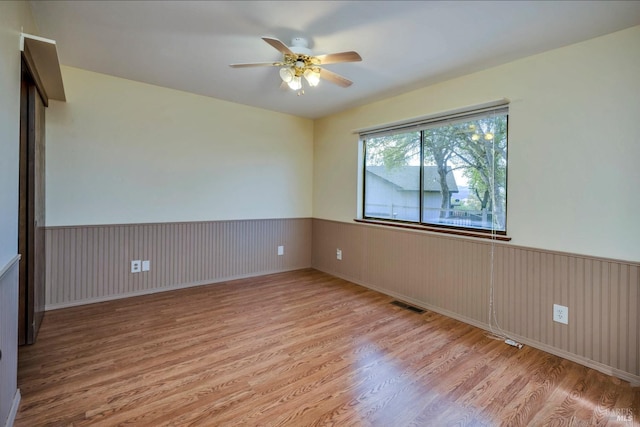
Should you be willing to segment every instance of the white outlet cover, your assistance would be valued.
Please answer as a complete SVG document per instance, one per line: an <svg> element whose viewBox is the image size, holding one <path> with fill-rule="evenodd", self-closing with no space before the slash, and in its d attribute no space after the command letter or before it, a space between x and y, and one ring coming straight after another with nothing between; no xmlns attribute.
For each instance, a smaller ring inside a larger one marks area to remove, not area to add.
<svg viewBox="0 0 640 427"><path fill-rule="evenodd" d="M554 304L553 307L553 319L554 321L559 323L568 324L568 307L556 304Z"/></svg>
<svg viewBox="0 0 640 427"><path fill-rule="evenodd" d="M277 252L279 256L285 255L284 254L284 246L278 246L278 252Z"/></svg>
<svg viewBox="0 0 640 427"><path fill-rule="evenodd" d="M141 261L139 260L132 260L131 263L131 273L137 273L141 271Z"/></svg>
<svg viewBox="0 0 640 427"><path fill-rule="evenodd" d="M336 252L336 257L338 260L342 260L342 251L341 249L337 249Z"/></svg>
<svg viewBox="0 0 640 427"><path fill-rule="evenodd" d="M150 269L150 261L148 260L143 260L142 263L142 270L143 272L151 270Z"/></svg>

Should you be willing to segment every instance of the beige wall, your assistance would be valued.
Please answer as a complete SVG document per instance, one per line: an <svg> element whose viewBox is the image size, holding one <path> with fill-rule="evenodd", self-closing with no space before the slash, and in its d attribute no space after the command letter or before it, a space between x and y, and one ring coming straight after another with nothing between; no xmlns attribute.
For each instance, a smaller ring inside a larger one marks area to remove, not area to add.
<svg viewBox="0 0 640 427"><path fill-rule="evenodd" d="M274 218L311 217L313 121L305 119L69 67L62 67L67 103L52 101L47 112L47 226Z"/></svg>
<svg viewBox="0 0 640 427"><path fill-rule="evenodd" d="M349 222L358 215L358 140L353 130L505 98L511 99L508 180L508 234L516 245L635 261L640 260L640 227L638 220L640 205L637 189L640 182L640 145L638 138L640 131L640 26L534 56L374 103L316 121L314 133L314 217Z"/></svg>

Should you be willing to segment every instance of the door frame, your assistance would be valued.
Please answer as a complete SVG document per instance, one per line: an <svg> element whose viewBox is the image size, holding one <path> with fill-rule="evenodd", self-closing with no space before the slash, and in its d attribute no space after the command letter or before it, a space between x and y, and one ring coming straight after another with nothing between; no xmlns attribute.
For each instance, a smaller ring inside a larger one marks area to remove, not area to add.
<svg viewBox="0 0 640 427"><path fill-rule="evenodd" d="M46 94L41 85L40 80L31 60L28 52L23 52L21 64L20 113L20 134L18 240L18 251L22 255L19 266L19 296L18 341L20 345L34 343L44 314L45 271L44 232L44 148L45 123L44 118L44 108L48 104ZM37 178L42 181L38 185Z"/></svg>

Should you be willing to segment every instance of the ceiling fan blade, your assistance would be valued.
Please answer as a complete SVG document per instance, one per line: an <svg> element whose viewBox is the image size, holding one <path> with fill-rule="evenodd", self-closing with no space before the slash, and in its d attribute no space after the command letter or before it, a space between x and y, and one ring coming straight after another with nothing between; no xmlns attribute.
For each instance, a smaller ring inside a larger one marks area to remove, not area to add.
<svg viewBox="0 0 640 427"><path fill-rule="evenodd" d="M320 68L320 77L342 87L349 87L353 82L340 75L325 69Z"/></svg>
<svg viewBox="0 0 640 427"><path fill-rule="evenodd" d="M354 51L350 51L346 52L335 53L331 54L319 55L315 57L319 60L321 65L336 63L345 62L355 62L362 61L362 59L358 53Z"/></svg>
<svg viewBox="0 0 640 427"><path fill-rule="evenodd" d="M295 55L284 43L279 40L275 38L266 37L262 37L262 39L276 49L283 54Z"/></svg>
<svg viewBox="0 0 640 427"><path fill-rule="evenodd" d="M257 67L264 66L283 66L284 64L280 62L263 62L259 63L244 63L230 64L229 66L233 68Z"/></svg>

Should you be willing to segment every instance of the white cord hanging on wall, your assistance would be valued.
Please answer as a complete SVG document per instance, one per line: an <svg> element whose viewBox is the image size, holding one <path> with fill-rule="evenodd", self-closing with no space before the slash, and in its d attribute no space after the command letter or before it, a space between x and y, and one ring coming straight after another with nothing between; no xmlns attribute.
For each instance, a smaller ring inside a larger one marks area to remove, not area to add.
<svg viewBox="0 0 640 427"><path fill-rule="evenodd" d="M503 340L507 344L515 347L521 349L523 345L510 337L500 326L498 322L495 306L495 255L497 235L496 222L496 217L495 180L495 146L496 142L495 133L493 133L490 138L484 138L492 141L491 148L492 148L491 159L490 189L491 205L491 236L490 259L489 307L488 320L490 334L490 338Z"/></svg>

